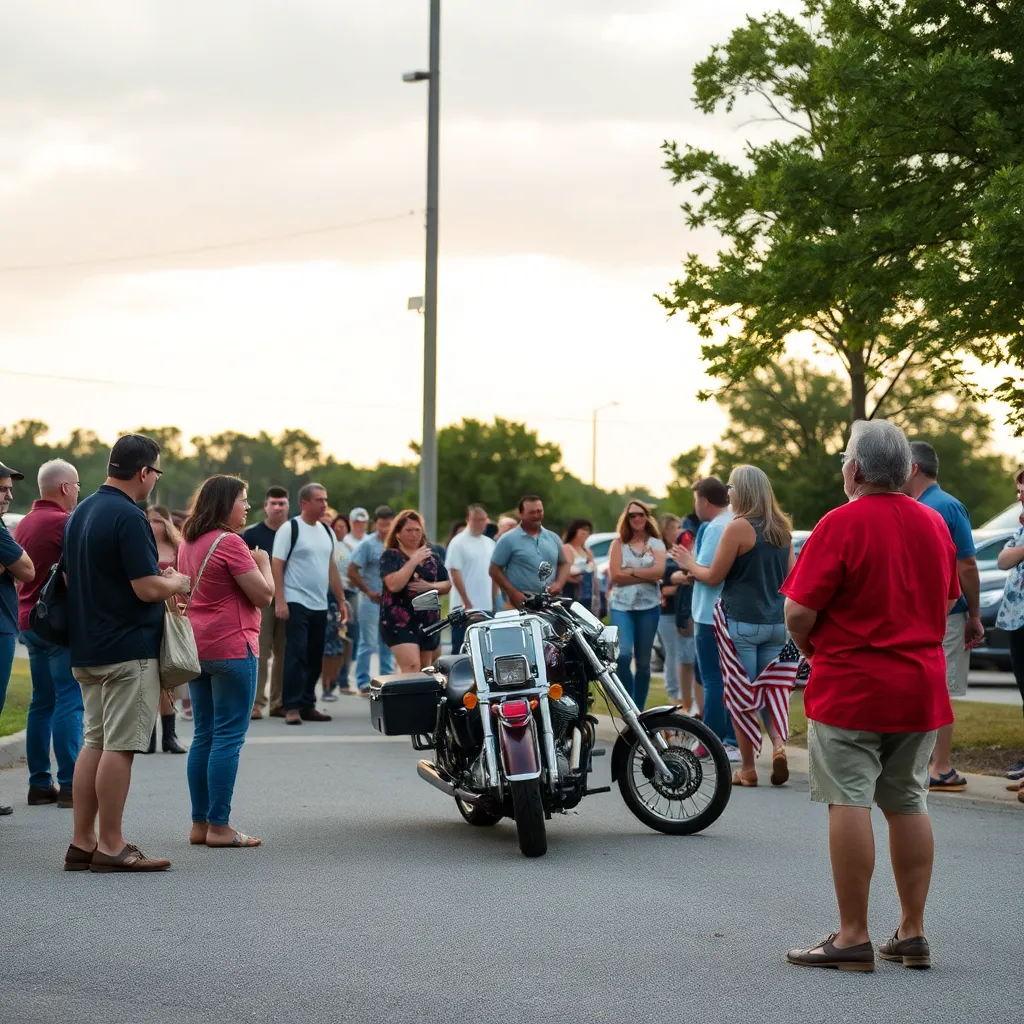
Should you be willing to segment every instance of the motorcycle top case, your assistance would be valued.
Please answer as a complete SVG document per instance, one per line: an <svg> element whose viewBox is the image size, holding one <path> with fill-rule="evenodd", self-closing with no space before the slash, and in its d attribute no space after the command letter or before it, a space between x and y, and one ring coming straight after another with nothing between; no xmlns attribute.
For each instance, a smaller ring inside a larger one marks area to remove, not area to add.
<svg viewBox="0 0 1024 1024"><path fill-rule="evenodd" d="M436 728L438 703L442 694L441 684L431 675L418 672L384 676L373 680L371 688L371 722L376 729L385 735L415 735L432 734Z"/></svg>

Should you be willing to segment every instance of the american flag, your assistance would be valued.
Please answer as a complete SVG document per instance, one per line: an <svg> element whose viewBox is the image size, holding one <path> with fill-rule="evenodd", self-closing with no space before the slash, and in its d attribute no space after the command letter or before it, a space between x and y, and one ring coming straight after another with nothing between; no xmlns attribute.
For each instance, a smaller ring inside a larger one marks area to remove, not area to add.
<svg viewBox="0 0 1024 1024"><path fill-rule="evenodd" d="M778 657L770 663L753 682L749 679L729 634L723 605L719 599L714 608L713 625L719 652L724 685L724 703L732 718L735 727L749 739L756 751L760 752L762 744L761 722L759 712L767 706L773 723L783 739L789 739L789 701L799 673L806 672L807 664L792 640L788 640Z"/></svg>

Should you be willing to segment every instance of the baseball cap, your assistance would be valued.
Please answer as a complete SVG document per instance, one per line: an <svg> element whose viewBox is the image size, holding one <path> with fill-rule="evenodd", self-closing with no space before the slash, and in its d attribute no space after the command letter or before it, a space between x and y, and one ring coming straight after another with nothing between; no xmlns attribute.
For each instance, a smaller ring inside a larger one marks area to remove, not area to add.
<svg viewBox="0 0 1024 1024"><path fill-rule="evenodd" d="M24 474L12 469L1 462L0 463L0 477L8 477L14 480L24 480Z"/></svg>
<svg viewBox="0 0 1024 1024"><path fill-rule="evenodd" d="M359 522L369 522L369 515L367 510L362 507L356 507L351 510L349 517L350 521Z"/></svg>

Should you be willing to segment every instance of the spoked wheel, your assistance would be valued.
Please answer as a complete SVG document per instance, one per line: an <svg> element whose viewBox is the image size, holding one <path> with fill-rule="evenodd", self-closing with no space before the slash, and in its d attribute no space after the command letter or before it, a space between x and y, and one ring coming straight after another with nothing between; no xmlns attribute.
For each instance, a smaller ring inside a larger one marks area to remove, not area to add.
<svg viewBox="0 0 1024 1024"><path fill-rule="evenodd" d="M659 775L651 758L633 735L628 736L625 754L619 766L618 782L622 796L630 810L648 827L667 834L684 835L696 833L711 825L723 812L731 795L730 765L725 749L715 734L701 722L681 714L668 713L642 722L673 776L669 781Z"/></svg>
<svg viewBox="0 0 1024 1024"><path fill-rule="evenodd" d="M539 857L546 853L547 843L544 811L539 779L510 783L520 850L527 857Z"/></svg>
<svg viewBox="0 0 1024 1024"><path fill-rule="evenodd" d="M504 815L493 811L481 803L471 804L456 797L455 801L462 816L470 825L481 827L493 826L501 820Z"/></svg>

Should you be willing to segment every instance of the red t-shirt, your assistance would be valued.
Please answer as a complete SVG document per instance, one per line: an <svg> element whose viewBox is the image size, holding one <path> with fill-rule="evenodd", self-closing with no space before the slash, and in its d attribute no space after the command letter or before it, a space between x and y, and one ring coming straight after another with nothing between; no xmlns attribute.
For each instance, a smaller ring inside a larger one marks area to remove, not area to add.
<svg viewBox="0 0 1024 1024"><path fill-rule="evenodd" d="M807 718L845 729L878 732L924 732L952 723L954 718L947 688L942 644L947 621L947 601L960 595L955 549L945 522L936 512L904 495L886 493L862 497L828 513L814 528L781 591L795 602L819 612L810 636L813 652L810 678L804 695Z"/></svg>
<svg viewBox="0 0 1024 1024"><path fill-rule="evenodd" d="M178 550L178 570L192 578L194 592L187 614L192 625L200 660L241 659L249 653L258 654L261 613L250 601L234 578L257 568L248 548L240 536L227 532L207 564L197 588L195 582L204 558L214 540L226 531L210 530L193 542L183 541Z"/></svg>
<svg viewBox="0 0 1024 1024"><path fill-rule="evenodd" d="M51 569L58 561L62 552L64 531L70 514L56 502L46 499L38 499L33 502L31 510L18 524L15 530L15 538L29 556L35 568L35 578L31 581L19 585L19 630L30 630L29 616L49 575Z"/></svg>

